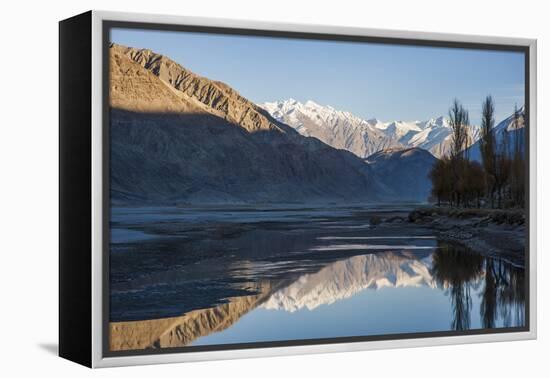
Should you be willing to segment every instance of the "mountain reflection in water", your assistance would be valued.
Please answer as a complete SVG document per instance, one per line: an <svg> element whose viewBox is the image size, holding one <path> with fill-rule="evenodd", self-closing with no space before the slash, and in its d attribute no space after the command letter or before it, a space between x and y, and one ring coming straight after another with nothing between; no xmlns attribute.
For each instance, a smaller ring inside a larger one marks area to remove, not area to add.
<svg viewBox="0 0 550 378"><path fill-rule="evenodd" d="M525 286L524 269L495 258L485 257L458 246L438 241L428 229L405 223L385 223L375 227L369 226L373 211L385 213L387 217L405 214L407 210L390 208L363 208L304 209L296 208L240 208L202 209L114 208L111 221L110 282L110 346L113 351L121 350L293 340L510 327L525 326Z"/></svg>
<svg viewBox="0 0 550 378"><path fill-rule="evenodd" d="M368 289L374 289L382 297L387 290L398 290L408 288L426 288L435 295L444 295L450 310L447 327L433 328L423 328L424 331L464 330L472 328L486 328L520 326L524 324L524 307L525 297L523 269L515 267L507 263L478 255L456 246L441 243L429 253L419 255L409 251L390 251L354 256L329 263L316 272L303 274L291 281L264 280L257 283L242 283L255 295L244 295L228 298L226 303L208 308L191 311L182 316L157 319L111 323L111 350L123 350L174 347L215 343L224 343L223 334L241 321L250 323L251 329L241 337L230 334L227 343L259 341L268 341L301 338L299 334L287 334L284 329L294 320L288 316L280 318L274 323L249 321L257 311L261 318L262 312L279 312L288 314L304 311L310 316L324 306L332 307ZM412 315L399 310L399 303L390 303L397 311L391 315L399 322L407 322L407 318ZM262 338L262 327L279 329L279 339ZM322 323L310 337L319 338L339 335L338 331L326 334ZM354 311L378 312L377 306L370 306L366 297L366 303ZM425 324L432 322L432 313L424 311ZM360 325L352 336L365 336L370 334L359 332L363 329ZM383 333L401 332L389 327ZM417 299L431 301L423 293ZM257 335L257 339L250 339L251 334ZM441 301L434 301L435 305L441 306ZM409 291L407 295L414 295L415 291ZM472 312L478 308L479 316ZM341 336L349 336L343 330ZM436 316L441 312L433 311ZM330 325L336 320L331 318Z"/></svg>

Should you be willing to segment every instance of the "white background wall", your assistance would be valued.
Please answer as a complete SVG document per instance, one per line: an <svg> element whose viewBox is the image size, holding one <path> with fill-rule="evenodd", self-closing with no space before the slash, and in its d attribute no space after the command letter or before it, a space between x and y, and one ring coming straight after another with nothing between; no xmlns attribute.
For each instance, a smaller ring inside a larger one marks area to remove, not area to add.
<svg viewBox="0 0 550 378"><path fill-rule="evenodd" d="M61 377L99 376L110 377L126 374L135 377L156 376L293 377L297 376L324 377L371 376L433 377L494 376L502 377L541 376L548 371L549 356L548 291L549 281L545 255L549 232L541 213L548 214L547 201L539 196L539 337L537 341L364 352L157 366L108 369L93 372L54 356L57 340L57 225L58 135L57 130L58 30L57 21L89 9L98 9L261 20L424 31L528 37L539 39L539 90L538 95L539 119L539 195L548 190L550 156L548 116L550 74L547 70L550 50L546 49L550 34L548 14L544 1L464 0L453 2L437 0L330 1L278 0L265 1L223 0L188 1L138 0L108 1L37 1L13 0L2 3L0 29L0 92L1 100L0 143L0 199L1 245L0 282L0 375L5 377L42 375Z"/></svg>

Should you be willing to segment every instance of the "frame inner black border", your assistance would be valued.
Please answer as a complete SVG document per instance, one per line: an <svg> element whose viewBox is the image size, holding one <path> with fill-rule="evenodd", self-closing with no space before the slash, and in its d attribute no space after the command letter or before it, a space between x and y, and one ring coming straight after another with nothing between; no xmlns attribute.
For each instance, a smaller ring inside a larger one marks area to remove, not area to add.
<svg viewBox="0 0 550 378"><path fill-rule="evenodd" d="M184 353L231 350L334 344L373 341L409 339L504 333L526 332L530 331L530 263L529 259L530 211L530 137L530 46L468 42L443 41L407 38L398 38L281 31L220 27L199 26L104 20L102 24L102 124L103 137L102 144L102 177L103 183L102 192L103 227L102 254L102 353L102 357L114 357L148 355L172 353ZM109 279L110 239L110 149L109 53L110 33L111 28L120 28L162 31L171 31L248 36L366 43L432 47L520 52L524 54L525 83L525 113L528 121L526 127L526 209L525 284L526 295L525 308L525 327L508 327L488 329L477 329L461 331L442 331L328 338L290 340L195 346L115 351L109 350L109 314L110 296Z"/></svg>

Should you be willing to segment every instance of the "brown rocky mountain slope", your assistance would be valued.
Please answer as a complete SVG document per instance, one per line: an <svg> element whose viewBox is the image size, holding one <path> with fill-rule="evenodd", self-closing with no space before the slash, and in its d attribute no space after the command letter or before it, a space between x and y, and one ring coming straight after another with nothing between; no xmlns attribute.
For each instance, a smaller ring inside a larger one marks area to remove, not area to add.
<svg viewBox="0 0 550 378"><path fill-rule="evenodd" d="M273 119L268 113L243 97L225 84L196 75L168 58L148 50L129 48L112 44L110 50L110 74L111 198L114 204L150 203L169 204L192 203L356 201L371 201L379 199L378 193L389 192L372 178L369 166L349 152L335 149L314 138L303 137L290 127Z"/></svg>
<svg viewBox="0 0 550 378"><path fill-rule="evenodd" d="M274 120L261 108L241 96L229 86L219 81L213 81L195 74L166 57L155 53L147 49L136 49L113 44L110 48L115 59L121 59L124 55L157 77L185 103L192 99L204 106L200 107L211 114L216 115L232 123L237 124L250 132L264 130L293 131L293 129ZM144 105L139 101L131 101L136 105ZM163 99L165 93L159 93L158 98ZM141 100L150 101L147 95ZM151 110L157 110L154 106Z"/></svg>

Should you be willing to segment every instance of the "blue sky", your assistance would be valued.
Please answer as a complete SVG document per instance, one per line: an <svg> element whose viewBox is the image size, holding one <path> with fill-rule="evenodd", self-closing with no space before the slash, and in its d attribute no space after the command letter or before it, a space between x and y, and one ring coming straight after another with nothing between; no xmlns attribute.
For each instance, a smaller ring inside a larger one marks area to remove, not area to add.
<svg viewBox="0 0 550 378"><path fill-rule="evenodd" d="M482 99L490 93L495 101L497 122L511 114L515 105L524 105L524 55L516 52L491 51L342 42L336 42L274 38L128 29L111 29L111 41L131 47L146 48L165 55L197 74L227 83L249 99L257 103L293 98L303 102L310 100L342 110L346 110L366 119L375 117L385 121L398 120L425 120L435 116L446 115L453 98L458 98L470 112L470 118L473 123L479 124Z"/></svg>

